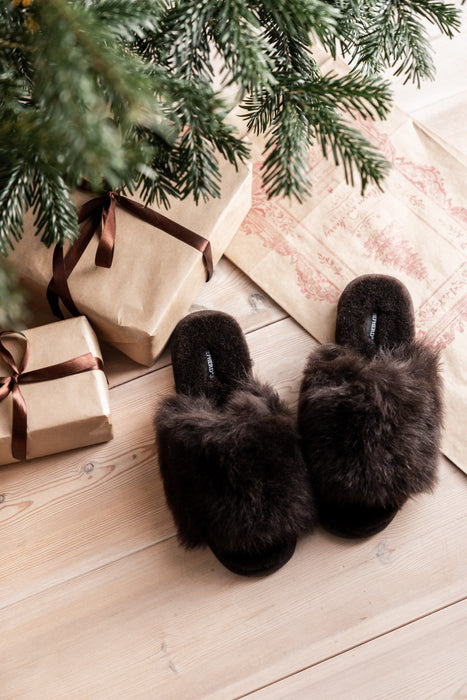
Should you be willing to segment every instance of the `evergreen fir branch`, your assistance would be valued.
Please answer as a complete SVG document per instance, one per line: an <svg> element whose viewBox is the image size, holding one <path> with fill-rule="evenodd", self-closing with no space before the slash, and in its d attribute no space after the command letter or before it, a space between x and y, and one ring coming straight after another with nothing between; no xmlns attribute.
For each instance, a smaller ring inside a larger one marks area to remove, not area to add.
<svg viewBox="0 0 467 700"><path fill-rule="evenodd" d="M395 75L406 74L406 81L410 79L420 85L421 79L434 79L434 65L426 29L413 15L410 8L398 2L388 2L384 10L377 16L373 17L367 33L359 38L358 54L356 66L364 66L367 71L381 72L387 65L395 68Z"/></svg>
<svg viewBox="0 0 467 700"><path fill-rule="evenodd" d="M21 161L11 168L0 166L0 252L7 257L9 250L14 248L14 241L19 241L23 234L23 216L25 211L32 207L36 217L35 221L36 235L41 235L41 239L48 247L55 242L62 243L66 240L73 240L77 234L77 222L74 205L67 187L58 173L45 164L39 164L35 167L25 161Z"/></svg>
<svg viewBox="0 0 467 700"><path fill-rule="evenodd" d="M174 94L178 98L173 107L183 128L175 147L176 177L179 184L179 196L183 198L193 193L195 201L219 195L219 170L216 150L233 165L245 161L249 154L247 146L235 134L234 128L225 122L225 107L223 101L213 93L209 87L191 85L181 82Z"/></svg>
<svg viewBox="0 0 467 700"><path fill-rule="evenodd" d="M273 67L274 78L276 83L273 90L261 84L253 84L250 88L250 93L246 97L241 106L245 111L245 119L247 123L248 130L256 134L266 133L273 126L273 134L277 134L278 139L282 128L278 125L277 116L285 104L289 105L286 95L285 82L291 82L317 78L320 74L307 42L307 32L302 30L300 26L295 27L292 34L287 33L283 28L289 22L278 9L271 10L269 3L262 7L258 8L258 16L267 40L271 47L270 52L270 60ZM294 121L292 115L285 115L284 126ZM273 155L271 150L270 158L278 158L277 162L281 162L279 151ZM304 192L303 186L298 186L300 198ZM290 193L293 189L289 184L286 188ZM273 191L277 188L278 182L274 183ZM273 144L268 142L268 149L272 148Z"/></svg>
<svg viewBox="0 0 467 700"><path fill-rule="evenodd" d="M213 46L217 49L229 73L229 80L246 88L253 82L260 81L268 85L272 79L268 58L268 47L260 33L257 19L244 0L181 0L170 8L164 19L160 39L163 45L167 47L165 62L177 76L190 80L195 76L206 83L211 82L214 74L211 59Z"/></svg>
<svg viewBox="0 0 467 700"><path fill-rule="evenodd" d="M215 10L210 27L210 35L230 74L230 81L248 90L252 83L260 82L266 86L272 86L274 82L269 59L270 48L266 39L259 31L260 26L254 14L243 0L225 0L221 2L214 2Z"/></svg>
<svg viewBox="0 0 467 700"><path fill-rule="evenodd" d="M310 191L308 150L317 139L326 156L333 154L336 164L343 164L347 182L354 183L354 169L360 173L362 193L370 181L380 185L388 170L388 163L364 137L346 123L338 112L338 108L352 115L360 114L364 118L386 117L390 102L387 82L377 78L364 80L360 74L352 73L342 78L327 75L313 81L303 81L299 77L287 74L277 76L280 87L273 98L266 92L253 94L244 103L248 126L258 133L267 133L266 159L263 165L263 180L269 196L286 195L302 200Z"/></svg>
<svg viewBox="0 0 467 700"><path fill-rule="evenodd" d="M37 235L41 235L41 241L47 246L57 243L62 245L67 241L73 241L78 233L78 224L75 205L71 198L69 189L57 172L43 165L36 168L34 175L34 191L32 205L35 216L34 226Z"/></svg>
<svg viewBox="0 0 467 700"><path fill-rule="evenodd" d="M270 90L258 89L254 89L242 102L241 107L245 113L243 117L246 122L247 130L257 135L264 134L269 128L273 122L276 114L280 107L280 99L278 94L271 94Z"/></svg>
<svg viewBox="0 0 467 700"><path fill-rule="evenodd" d="M262 165L263 181L269 197L284 195L288 197L293 197L300 202L311 193L311 181L309 177L309 149L313 142L312 130L300 110L300 106L291 94L283 97L280 111L276 109L276 116L271 127L265 147L266 157Z"/></svg>
<svg viewBox="0 0 467 700"><path fill-rule="evenodd" d="M318 113L316 129L317 138L321 146L323 154L327 159L332 152L335 165L343 165L346 182L354 187L355 183L355 170L357 171L361 185L361 194L363 195L368 184L374 184L381 189L381 183L389 172L390 164L363 136L359 131L348 124L337 113L325 109L324 113Z"/></svg>
<svg viewBox="0 0 467 700"><path fill-rule="evenodd" d="M167 208L169 207L169 197L178 198L177 181L174 162L175 154L174 148L153 132L143 134L143 139L151 143L153 152L152 162L148 165L142 167L138 178L136 184L145 203L148 204L155 202L160 206Z"/></svg>
<svg viewBox="0 0 467 700"><path fill-rule="evenodd" d="M360 35L365 32L367 25L366 17L368 12L368 3L363 3L358 0L327 0L337 13L336 25L331 32L327 27L320 31L319 35L319 39L324 48L336 59L338 54L339 48L343 56L349 56L358 42Z"/></svg>
<svg viewBox="0 0 467 700"><path fill-rule="evenodd" d="M331 108L337 108L353 116L359 115L366 119L385 119L389 114L392 102L392 93L388 82L377 76L366 76L354 70L341 78L330 73L310 81L303 82L294 89L297 94L303 94L308 100L319 99L320 104L326 104Z"/></svg>
<svg viewBox="0 0 467 700"><path fill-rule="evenodd" d="M392 57L387 59L389 64L392 58L392 64L395 68L394 75L405 75L404 83L410 81L416 83L419 88L422 80L428 79L433 80L435 76L435 67L432 55L433 51L429 41L428 33L423 25L417 21L411 13L401 8L398 15L398 28L394 27L394 49Z"/></svg>
<svg viewBox="0 0 467 700"><path fill-rule="evenodd" d="M325 153L332 152L336 161L343 164L347 181L354 181L353 169L361 170L362 192L370 181L380 183L387 170L384 160L369 143L342 120L338 110L367 118L386 118L390 107L391 97L388 83L377 77L365 76L354 71L343 77L330 74L322 77L310 51L299 31L292 37L284 34L272 16L268 15L261 18L272 48L271 57L276 83L273 94L265 89L253 89L242 105L248 127L253 133L267 133L266 157L263 167L263 180L269 196L284 195L302 199L310 193L309 170L309 149L317 138Z"/></svg>
<svg viewBox="0 0 467 700"><path fill-rule="evenodd" d="M180 140L177 150L177 170L179 177L178 191L181 198L185 198L191 193L194 197L196 203L202 198L206 200L211 197L218 197L220 193L220 175L213 147L200 133L197 129L188 126Z"/></svg>
<svg viewBox="0 0 467 700"><path fill-rule="evenodd" d="M406 4L411 8L412 12L435 26L450 39L454 37L461 27L461 10L452 3L440 2L437 0L406 0ZM463 5L466 0L462 0Z"/></svg>
<svg viewBox="0 0 467 700"><path fill-rule="evenodd" d="M28 164L21 161L16 162L11 165L0 161L0 251L5 257L14 246L14 241L19 241L23 233L23 213L32 204L32 175Z"/></svg>
<svg viewBox="0 0 467 700"><path fill-rule="evenodd" d="M405 74L405 82L411 80L419 86L422 79L433 79L435 71L429 39L426 29L426 21L436 25L442 32L451 38L460 27L460 10L452 4L431 0L377 0L371 2L359 3L354 0L334 0L333 5L340 8L342 14L338 23L337 42L335 36L329 36L324 39L324 44L335 57L337 44L345 56L349 56L351 62L367 74L381 72L388 67L394 68L395 75Z"/></svg>
<svg viewBox="0 0 467 700"><path fill-rule="evenodd" d="M117 98L116 102L131 110L133 117L140 110L156 109L156 104L152 98L153 86L143 63L137 56L125 52L112 41L112 37L121 29L121 22L113 29L111 24L99 19L95 9L100 7L101 2L93 2L88 5L88 10L79 3L72 3L61 0L49 0L41 5L37 14L38 32L45 40L39 44L40 54L35 63L36 74L41 77L41 69L54 67L57 75L61 78L62 72L59 68L64 62L68 71L72 69L75 74L80 67L89 83L88 88L92 91L94 102L99 103L99 91L95 88L105 84L110 96ZM58 30L58 36L66 39L66 43L52 42L48 38ZM125 121L128 115L113 108L114 116L118 116L120 121ZM80 61L79 66L73 66L76 60ZM61 83L60 88L64 91L65 85Z"/></svg>
<svg viewBox="0 0 467 700"><path fill-rule="evenodd" d="M163 8L163 3L152 0L88 0L83 4L87 8L92 8L93 13L100 23L107 27L109 32L116 39L122 40L131 46L138 40L143 40L160 30Z"/></svg>
<svg viewBox="0 0 467 700"><path fill-rule="evenodd" d="M58 169L68 185L75 186L84 178L97 187L106 182L115 187L128 180L129 172L144 162L147 153L142 144L131 137L133 122L154 121L147 107L150 103L156 106L156 100L145 95L153 92L152 78L139 59L127 58L122 46L120 53L93 15L85 21L83 7L63 0L51 0L51 3L32 4L30 8L36 27L32 35L28 28L20 24L19 32L30 36L31 46L22 63L27 69L27 75L21 69L22 85L17 79L17 95L9 94L3 105L0 123L0 156L9 162L11 153L27 161L35 153L38 163L45 163ZM6 57L13 71L18 64L16 50ZM57 36L54 41L49 41L52 34ZM108 78L111 86L103 83ZM126 67L122 74L122 61ZM92 44L92 53L87 51Z"/></svg>
<svg viewBox="0 0 467 700"><path fill-rule="evenodd" d="M316 63L307 44L307 33L298 26L294 28L293 34L289 34L282 30L284 19L278 11L271 12L268 6L258 9L259 19L267 40L271 47L270 54L270 59L273 66L275 85L273 90L261 84L254 84L250 87L250 91L241 105L244 110L248 129L256 134L265 133L276 120L276 116L282 108L285 93L294 87L292 83L319 78L320 74Z"/></svg>
<svg viewBox="0 0 467 700"><path fill-rule="evenodd" d="M326 30L330 32L336 28L339 15L339 11L329 3L322 0L289 0L285 2L277 2L277 0L250 0L249 7L258 15L260 27L265 26L263 20L267 19L269 26L274 26L276 30L286 36L303 41L313 32L317 30L321 31Z"/></svg>
<svg viewBox="0 0 467 700"><path fill-rule="evenodd" d="M281 24L283 17L277 17L278 13L272 13L263 9L258 12L259 20L267 42L270 46L269 58L273 68L273 75L275 82L277 73L285 74L289 73L299 75L305 79L311 79L320 75L315 60L312 55L308 28L306 24L302 26L297 26L292 34L284 31ZM257 81L253 87L258 86ZM261 89L265 87L260 84Z"/></svg>
<svg viewBox="0 0 467 700"><path fill-rule="evenodd" d="M208 28L212 21L212 17L216 3L211 0L182 0L181 2L173 3L168 9L163 18L159 34L152 36L151 49L152 56L171 69L176 77L190 81L196 78L205 84L209 84L213 77L214 72L211 60L211 48L209 44ZM153 55L156 50L158 55Z"/></svg>
<svg viewBox="0 0 467 700"><path fill-rule="evenodd" d="M332 156L336 165L342 164L347 184L355 185L355 171L359 174L362 195L369 183L373 183L380 187L390 167L386 160L363 136L358 130L352 127L333 109L326 105L316 105L312 107L290 100L291 109L282 108L278 114L266 145L269 152L263 165L263 179L269 197L280 195L293 196L300 201L311 192L311 182L309 172L309 149L315 140L320 143L325 158Z"/></svg>
<svg viewBox="0 0 467 700"><path fill-rule="evenodd" d="M305 81L299 76L282 76L280 82L282 90L286 89L289 94L293 94L305 104L313 105L313 101L317 101L322 105L327 105L329 109L339 109L353 116L359 115L366 119L386 118L391 106L392 96L388 82L378 77L366 77L356 71L352 71L346 76L340 77L330 74ZM246 112L247 128L257 134L264 133L272 123L276 114L281 108L277 91L275 96L265 91L253 93L246 98L242 105Z"/></svg>
<svg viewBox="0 0 467 700"><path fill-rule="evenodd" d="M165 109L166 118L172 122L172 131L170 137L162 140L156 132L146 130L143 138L151 143L155 153L147 166L142 169L139 182L144 188L144 197L149 205L153 200L167 206L169 197L186 197L193 192L195 201L206 198L218 190L217 176L214 171L218 170L217 156L221 156L235 167L241 162L245 161L249 154L246 144L237 136L234 128L226 122L227 108L222 98L214 92L211 85L189 80L171 75L159 67L153 67L159 73L158 78L167 105ZM203 168L207 168L206 172L198 172Z"/></svg>
<svg viewBox="0 0 467 700"><path fill-rule="evenodd" d="M0 63L2 76L1 79L3 88L3 78L7 73L10 79L12 74L18 79L26 80L30 75L29 62L25 55L30 49L28 38L24 30L24 16L11 3L5 1L0 5L1 11L2 22L0 22ZM0 93L0 100L4 95L3 90Z"/></svg>

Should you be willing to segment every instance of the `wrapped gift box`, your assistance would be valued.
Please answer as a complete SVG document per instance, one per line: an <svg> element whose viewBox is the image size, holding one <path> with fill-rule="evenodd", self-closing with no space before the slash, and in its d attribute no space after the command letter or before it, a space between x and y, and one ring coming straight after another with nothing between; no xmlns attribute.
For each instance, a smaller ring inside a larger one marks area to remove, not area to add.
<svg viewBox="0 0 467 700"><path fill-rule="evenodd" d="M70 293L77 310L90 320L100 340L106 341L139 363L151 365L163 348L177 322L187 311L207 278L202 254L196 249L149 223L143 221L119 205L118 200L115 209L115 244L111 268L96 267L95 258L100 236L94 236L68 279ZM162 212L166 217L209 240L215 265L242 222L251 205L251 167L241 165L237 172L231 165L222 170L222 197L197 204L190 200L173 201L170 209ZM52 276L53 249L47 249L35 234L33 213L25 213L24 235L7 260L19 275L22 285L46 306L46 290ZM97 196L88 192L78 191L74 197L78 207ZM136 195L133 200L140 201Z"/></svg>
<svg viewBox="0 0 467 700"><path fill-rule="evenodd" d="M91 368L103 363L97 338L86 318L81 316L23 331L22 335L11 333L0 335L1 347L10 354L15 365L19 368L26 349L26 338L29 343L29 356L18 381L19 389L24 400L27 418L26 455L28 459L106 441L112 438L112 428L107 380L103 369ZM16 461L12 451L12 440L14 405L13 391L5 391L14 371L5 358L0 356L0 388L3 384L3 398L0 402L0 465ZM35 378L42 374L39 381Z"/></svg>

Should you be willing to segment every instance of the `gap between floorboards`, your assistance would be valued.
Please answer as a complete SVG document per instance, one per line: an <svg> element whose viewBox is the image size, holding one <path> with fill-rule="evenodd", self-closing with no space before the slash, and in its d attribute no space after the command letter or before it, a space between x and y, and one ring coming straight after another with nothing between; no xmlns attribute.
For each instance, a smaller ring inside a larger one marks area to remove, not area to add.
<svg viewBox="0 0 467 700"><path fill-rule="evenodd" d="M235 697L233 700L245 700L253 694L267 688L272 688L275 684L291 678L311 669L317 667L326 662L339 657L374 641L385 637L397 631L416 623L421 620L426 619L442 611L446 610L467 600L467 595L452 602L423 614L374 636L328 656L314 663L299 669L294 672L281 677L271 682L250 690L246 693Z"/></svg>

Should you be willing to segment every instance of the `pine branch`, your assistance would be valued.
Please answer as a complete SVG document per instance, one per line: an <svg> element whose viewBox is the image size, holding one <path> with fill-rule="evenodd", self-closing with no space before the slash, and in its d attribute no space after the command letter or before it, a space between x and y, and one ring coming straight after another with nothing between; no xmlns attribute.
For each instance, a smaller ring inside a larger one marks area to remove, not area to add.
<svg viewBox="0 0 467 700"><path fill-rule="evenodd" d="M21 239L23 231L23 213L32 203L32 175L28 164L21 162L15 162L11 168L0 162L0 250L3 255L7 256L10 249L14 248L14 242Z"/></svg>
<svg viewBox="0 0 467 700"><path fill-rule="evenodd" d="M355 70L342 77L337 77L331 73L303 83L295 89L297 94L301 94L312 103L314 99L331 109L339 109L353 116L359 115L366 119L385 119L389 114L392 102L392 94L388 82L378 77L372 76L365 76Z"/></svg>
<svg viewBox="0 0 467 700"><path fill-rule="evenodd" d="M124 41L130 46L139 40L143 40L148 36L160 31L163 9L163 3L152 0L92 0L92 8L96 18L103 26L107 27L109 32L116 41Z"/></svg>
<svg viewBox="0 0 467 700"><path fill-rule="evenodd" d="M50 153L55 142L55 152L67 152L69 157L61 169L67 181L71 183L84 178L96 186L104 181L113 187L118 187L128 170L145 161L139 144L124 138L134 125L152 123L159 107L154 97L154 84L143 62L131 54L125 54L93 14L84 10L79 4L51 0L41 6L37 18L40 30L33 59L34 79L33 101L40 118L39 127L46 127L47 133L41 128L38 138L44 140ZM47 38L58 31L58 39L52 42ZM46 108L54 104L54 113L49 116Z"/></svg>
<svg viewBox="0 0 467 700"><path fill-rule="evenodd" d="M381 183L389 172L390 164L362 135L359 131L347 124L336 112L329 112L319 115L319 123L316 128L317 137L322 149L323 154L326 158L332 153L335 164L343 166L347 184L355 185L355 170L357 171L361 186L361 192L362 196L369 184L374 184L381 189Z"/></svg>
<svg viewBox="0 0 467 700"><path fill-rule="evenodd" d="M411 7L413 13L432 24L438 27L439 30L451 39L455 36L455 32L459 31L461 27L461 10L452 3L440 2L437 0L407 0L407 5ZM462 0L463 5L466 0Z"/></svg>
<svg viewBox="0 0 467 700"><path fill-rule="evenodd" d="M196 201L219 195L219 171L216 150L233 165L246 160L249 154L247 146L236 136L234 128L225 122L226 113L223 101L214 95L210 88L199 89L203 86L189 85L183 83L174 108L184 128L175 148L176 176L179 183L179 191L182 199L192 193Z"/></svg>
<svg viewBox="0 0 467 700"><path fill-rule="evenodd" d="M372 78L353 72L342 78L330 75L322 76L300 30L296 30L293 36L285 35L272 14L263 14L261 20L272 48L270 56L276 82L273 93L267 89L253 90L243 103L248 128L258 134L267 133L266 158L263 164L263 179L268 196L286 195L301 200L311 192L308 151L316 141L320 142L325 154L331 149L336 163L342 163L347 181L354 183L354 170L361 172L362 192L370 181L380 184L389 166L375 148L340 118L339 110L366 118L384 118L389 111L391 96L387 83L378 78Z"/></svg>
<svg viewBox="0 0 467 700"><path fill-rule="evenodd" d="M388 67L393 68L395 75L405 74L405 82L410 80L419 86L422 79L433 79L435 72L431 47L426 29L426 22L432 23L451 39L461 26L461 11L454 4L441 2L437 0L378 0L362 3L355 0L333 0L332 4L341 10L337 33L333 35L329 33L323 37L324 46L336 57L338 45L344 56L349 57L350 62L368 74L381 72Z"/></svg>
<svg viewBox="0 0 467 700"><path fill-rule="evenodd" d="M271 79L270 67L268 63L268 47L259 32L259 25L254 14L244 0L179 0L168 12L164 20L162 41L167 48L166 62L177 76L190 80L195 76L206 83L211 82L213 75L213 68L211 62L211 47L216 47L230 74L230 81L246 87L252 82L270 83Z"/></svg>
<svg viewBox="0 0 467 700"><path fill-rule="evenodd" d="M66 240L71 241L76 238L78 226L75 205L71 198L69 189L57 172L44 166L36 169L34 176L34 193L32 201L32 205L35 216L34 224L37 234L41 234L41 240L48 246L57 243L63 245Z"/></svg>
<svg viewBox="0 0 467 700"><path fill-rule="evenodd" d="M347 182L353 185L355 181L354 170L360 174L362 194L369 183L380 185L388 171L389 165L382 156L363 136L344 121L338 111L338 107L352 115L359 114L365 118L386 115L389 108L389 96L387 83L377 78L365 81L361 75L350 74L344 78L326 76L311 84L289 79L281 81L282 94L273 100L267 93L253 96L245 102L249 125L259 133L268 133L266 148L268 154L263 165L263 180L269 196L285 195L295 197L300 201L312 191L309 170L309 150L316 140L320 143L326 158L332 153L336 164L342 164Z"/></svg>
<svg viewBox="0 0 467 700"><path fill-rule="evenodd" d="M176 77L190 81L196 78L207 85L211 81L214 73L211 61L211 50L209 44L208 27L211 23L215 2L190 0L184 0L171 5L164 16L159 34L153 36L151 43L151 53L154 58L171 69Z"/></svg>
<svg viewBox="0 0 467 700"><path fill-rule="evenodd" d="M371 17L367 32L360 37L352 59L356 61L356 66L365 66L366 71L380 72L388 65L395 68L395 75L406 74L406 81L411 80L420 85L421 79L434 79L434 65L426 29L413 15L410 7L404 6L398 2L388 2L380 14Z"/></svg>
<svg viewBox="0 0 467 700"><path fill-rule="evenodd" d="M337 26L337 21L340 15L339 11L328 2L321 0L288 0L288 2L277 2L277 0L263 0L259 2L252 0L249 5L259 18L261 27L265 27L266 23L285 35L308 44L310 33L317 31L333 31Z"/></svg>
<svg viewBox="0 0 467 700"><path fill-rule="evenodd" d="M230 81L247 89L254 83L260 82L265 85L272 85L274 81L271 71L268 42L260 32L260 26L254 14L243 0L226 0L222 2L215 2L216 8L210 30L210 35L231 76Z"/></svg>
<svg viewBox="0 0 467 700"><path fill-rule="evenodd" d="M154 132L146 132L142 137L151 143L153 155L151 163L141 169L139 176L136 182L136 188L140 190L141 195L146 204L150 204L155 201L159 206L169 208L169 197L178 198L175 158L174 149L170 146Z"/></svg>
<svg viewBox="0 0 467 700"><path fill-rule="evenodd" d="M311 193L311 181L309 175L309 149L313 142L313 132L300 110L300 105L293 95L283 95L280 104L280 110L276 110L276 115L269 130L265 148L266 156L262 167L263 181L269 197L284 195L288 197L293 197L300 202Z"/></svg>

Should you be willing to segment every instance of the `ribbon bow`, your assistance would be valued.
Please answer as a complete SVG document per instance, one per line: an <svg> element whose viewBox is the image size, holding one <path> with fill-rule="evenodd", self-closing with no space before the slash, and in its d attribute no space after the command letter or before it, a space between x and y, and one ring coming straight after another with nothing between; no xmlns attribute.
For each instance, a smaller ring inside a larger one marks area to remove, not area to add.
<svg viewBox="0 0 467 700"><path fill-rule="evenodd" d="M71 296L68 284L68 278L86 249L94 234L98 232L99 242L95 258L95 266L110 268L112 264L116 234L116 224L115 209L116 203L136 217L162 230L171 236L202 252L208 282L213 273L213 263L210 242L202 236L171 220L167 217L124 196L109 192L104 195L90 200L77 210L78 224L83 224L80 234L64 257L62 245L55 246L53 257L53 275L47 290L47 299L54 314L59 318L63 318L59 303L60 298L71 314L76 316L80 314Z"/></svg>
<svg viewBox="0 0 467 700"><path fill-rule="evenodd" d="M25 335L18 331L5 331L0 333L0 356L12 372L10 376L0 378L0 403L11 393L12 397L12 455L14 459L25 460L27 448L27 407L22 393L19 385L52 380L92 370L103 370L103 364L101 359L94 356L89 352L72 359L36 370L25 372L29 357L29 342ZM11 354L3 344L2 339L8 337L18 337L23 341L24 349L21 361L17 364Z"/></svg>

